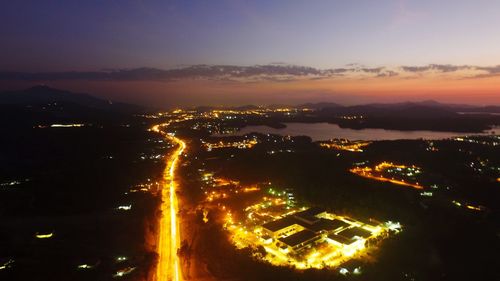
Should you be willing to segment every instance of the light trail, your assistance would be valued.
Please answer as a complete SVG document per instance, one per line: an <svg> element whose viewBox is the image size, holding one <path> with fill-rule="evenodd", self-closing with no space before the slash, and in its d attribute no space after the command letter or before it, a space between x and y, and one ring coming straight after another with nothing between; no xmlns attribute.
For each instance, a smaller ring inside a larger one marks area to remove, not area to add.
<svg viewBox="0 0 500 281"><path fill-rule="evenodd" d="M150 130L161 133L178 146L167 161L167 165L165 171L165 184L162 190L162 195L161 214L159 232L158 253L159 257L157 267L156 275L154 280L159 281L168 281L166 280L178 281L182 280L182 276L180 268L180 263L177 251L180 247L180 240L179 222L177 218L178 208L178 200L176 194L176 188L175 175L177 164L179 157L183 152L187 145L182 140L171 135L168 135L160 131L158 124Z"/></svg>

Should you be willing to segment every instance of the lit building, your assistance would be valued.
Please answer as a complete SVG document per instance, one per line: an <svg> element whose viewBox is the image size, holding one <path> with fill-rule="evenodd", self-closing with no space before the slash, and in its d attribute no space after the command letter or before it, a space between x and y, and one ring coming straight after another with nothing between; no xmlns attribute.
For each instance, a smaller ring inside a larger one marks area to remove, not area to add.
<svg viewBox="0 0 500 281"><path fill-rule="evenodd" d="M323 241L329 233L338 232L350 226L349 224L341 220L335 219L328 219L321 217L327 214L325 209L314 207L303 211L289 215L280 219L266 223L262 226L263 234L267 237L277 240L280 247L287 252L291 250L295 251L299 251L312 243L320 240Z"/></svg>
<svg viewBox="0 0 500 281"><path fill-rule="evenodd" d="M349 246L353 244L358 241L363 241L367 238L373 234L371 232L359 227L353 227L351 228L347 228L341 231L336 233L332 233L328 235L326 240L331 243L336 244L340 246Z"/></svg>
<svg viewBox="0 0 500 281"><path fill-rule="evenodd" d="M273 221L267 223L262 226L264 233L271 237L276 238L286 236L300 231L304 229L303 227L298 224L296 219L292 216L289 216Z"/></svg>
<svg viewBox="0 0 500 281"><path fill-rule="evenodd" d="M305 229L286 237L277 239L280 243L280 249L283 249L285 252L289 252L291 250L295 251L299 251L317 241L321 238L315 232Z"/></svg>

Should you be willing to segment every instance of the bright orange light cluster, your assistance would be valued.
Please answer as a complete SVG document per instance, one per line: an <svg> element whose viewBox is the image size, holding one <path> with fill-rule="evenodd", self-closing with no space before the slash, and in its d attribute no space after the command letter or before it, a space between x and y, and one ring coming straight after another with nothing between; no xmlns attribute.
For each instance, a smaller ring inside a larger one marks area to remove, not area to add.
<svg viewBox="0 0 500 281"><path fill-rule="evenodd" d="M379 181L389 182L397 185L401 185L411 187L417 189L423 189L425 188L417 183L412 183L404 181L406 180L400 179L388 178L384 176L380 173L390 168L398 168L402 169L409 168L419 169L415 166L398 165L388 162L382 162L374 167L374 169L367 167L357 167L350 169L350 172L363 177Z"/></svg>
<svg viewBox="0 0 500 281"><path fill-rule="evenodd" d="M162 190L162 202L160 209L162 214L160 219L159 228L158 251L159 256L156 274L154 277L156 281L171 280L177 281L182 280L179 258L177 254L177 250L180 246L180 239L179 222L177 218L178 208L178 200L176 194L175 172L179 159L186 147L186 143L174 136L161 131L160 127L168 124L156 125L149 129L154 132L160 133L178 146L167 161L165 172L165 184Z"/></svg>
<svg viewBox="0 0 500 281"><path fill-rule="evenodd" d="M245 187L243 190L243 192L248 192L259 191L260 189L260 188L256 186L251 186L253 187Z"/></svg>
<svg viewBox="0 0 500 281"><path fill-rule="evenodd" d="M362 148L367 146L372 142L350 142L347 141L343 142L328 142L320 143L320 146L331 149L335 149L354 152L363 152Z"/></svg>
<svg viewBox="0 0 500 281"><path fill-rule="evenodd" d="M224 178L218 177L214 178L213 177L213 181L215 182L215 185L221 187L219 186L235 185L235 186L239 185L239 181L232 180Z"/></svg>
<svg viewBox="0 0 500 281"><path fill-rule="evenodd" d="M418 167L411 165L413 166L399 165L395 164L391 162L385 162L385 161L375 166L375 170L378 171L382 171L389 168L398 168L402 169L411 168L416 168Z"/></svg>
<svg viewBox="0 0 500 281"><path fill-rule="evenodd" d="M231 148L248 149L253 147L259 142L255 139L251 139L249 140L245 140L237 142L225 142L221 141L213 143L204 143L204 146L208 152L214 149L227 148Z"/></svg>
<svg viewBox="0 0 500 281"><path fill-rule="evenodd" d="M361 228L370 233L369 237L358 237L346 244L328 238L326 233L319 234L314 242L310 242L309 246L297 251L285 246L278 239L301 232L304 228L298 225L287 227L287 230L277 236L273 236L263 229L262 221L254 218L256 216L262 218L265 213L261 210L269 208L268 202L276 203L277 200L264 197L261 203L246 208L245 213L244 220L240 221L235 221L230 211L226 213L224 226L229 231L231 241L237 248L254 247L263 247L267 253L263 255L254 256L262 260L278 266L292 266L298 269L316 268L320 269L325 267L330 268L336 267L356 256L362 258L362 254L372 249L365 242L370 239L374 241L388 237L390 228L387 224L379 223L376 225L369 225L351 218L336 215L329 213L322 214L322 219L339 220L344 221L345 225L334 231L339 232L351 228ZM275 218L270 220L280 219L298 211L304 210L304 208L298 208L288 212L283 208L281 213Z"/></svg>

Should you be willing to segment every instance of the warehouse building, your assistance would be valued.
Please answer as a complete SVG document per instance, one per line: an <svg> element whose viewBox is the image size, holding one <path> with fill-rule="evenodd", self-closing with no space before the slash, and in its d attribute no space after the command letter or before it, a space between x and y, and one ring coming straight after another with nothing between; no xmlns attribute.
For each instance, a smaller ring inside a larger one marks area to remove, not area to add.
<svg viewBox="0 0 500 281"><path fill-rule="evenodd" d="M278 243L283 251L299 251L309 245L317 241L322 240L332 233L345 231L351 225L341 220L335 219L328 219L324 218L326 211L325 209L314 207L267 223L262 225L263 233L263 237L266 237L266 241L270 242L269 237Z"/></svg>

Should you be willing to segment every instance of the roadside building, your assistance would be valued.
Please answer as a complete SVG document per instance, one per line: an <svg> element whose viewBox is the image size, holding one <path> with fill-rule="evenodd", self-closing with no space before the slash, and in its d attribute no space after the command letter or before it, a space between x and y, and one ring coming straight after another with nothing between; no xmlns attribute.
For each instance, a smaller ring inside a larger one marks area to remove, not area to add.
<svg viewBox="0 0 500 281"><path fill-rule="evenodd" d="M303 230L298 232L287 237L278 239L279 242L289 250L287 251L293 251L297 252L301 250L315 242L319 240L320 238L315 232L308 230Z"/></svg>
<svg viewBox="0 0 500 281"><path fill-rule="evenodd" d="M352 228L347 228L339 232L335 233L331 233L327 235L326 241L333 244L344 247L355 248L359 248L364 246L366 239L370 237L373 234L369 231L359 227L350 227Z"/></svg>
<svg viewBox="0 0 500 281"><path fill-rule="evenodd" d="M273 221L266 223L262 226L264 233L276 239L277 238L287 236L299 231L303 230L304 228L298 224L295 218L291 216L289 216Z"/></svg>
<svg viewBox="0 0 500 281"><path fill-rule="evenodd" d="M327 219L327 217L325 209L315 207L263 224L262 227L262 235L261 240L266 244L270 244L274 240L282 252L299 251L315 242L324 241L343 247L350 247L354 248L362 247L366 239L372 235L372 232L363 228L354 226L350 223L340 219Z"/></svg>

